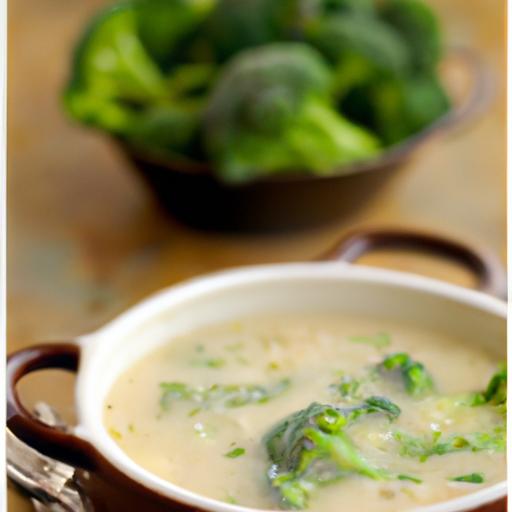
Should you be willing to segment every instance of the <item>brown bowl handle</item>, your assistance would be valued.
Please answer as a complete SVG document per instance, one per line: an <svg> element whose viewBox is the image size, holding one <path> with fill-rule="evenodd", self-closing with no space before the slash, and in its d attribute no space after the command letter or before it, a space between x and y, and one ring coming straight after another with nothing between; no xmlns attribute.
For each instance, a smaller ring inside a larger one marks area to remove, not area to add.
<svg viewBox="0 0 512 512"><path fill-rule="evenodd" d="M7 358L7 426L15 436L37 451L51 458L56 459L72 466L90 470L94 468L94 448L84 440L42 423L28 412L22 404L17 392L16 385L23 376L41 369L61 369L75 372L79 369L80 349L76 344L67 343L65 344L51 344L34 346L14 353Z"/></svg>
<svg viewBox="0 0 512 512"><path fill-rule="evenodd" d="M469 90L460 103L454 107L444 120L446 125L453 125L466 123L478 117L485 111L494 95L495 91L495 81L492 73L482 57L476 51L471 48L465 47L450 47L447 52L447 60L458 61L460 62L465 73L470 77L472 82Z"/></svg>
<svg viewBox="0 0 512 512"><path fill-rule="evenodd" d="M507 294L507 281L506 274L500 262L492 255L469 246L464 243L433 234L416 231L377 228L375 229L362 229L351 233L340 241L329 251L319 259L326 260L338 260L352 263L358 260L361 256L370 251L384 249L405 249L443 257L459 264L471 271L477 278L477 289L500 298L505 298Z"/></svg>

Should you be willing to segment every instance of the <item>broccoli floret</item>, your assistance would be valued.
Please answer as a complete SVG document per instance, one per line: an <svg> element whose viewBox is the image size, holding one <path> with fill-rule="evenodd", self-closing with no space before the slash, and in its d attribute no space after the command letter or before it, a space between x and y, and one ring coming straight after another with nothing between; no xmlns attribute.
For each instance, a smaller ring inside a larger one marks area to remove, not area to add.
<svg viewBox="0 0 512 512"><path fill-rule="evenodd" d="M375 0L308 0L320 4L321 11L326 14L343 13L349 13L367 16L373 15L375 11Z"/></svg>
<svg viewBox="0 0 512 512"><path fill-rule="evenodd" d="M168 67L176 47L182 39L198 27L210 12L214 5L214 0L135 0L138 32L142 42L149 53L163 68Z"/></svg>
<svg viewBox="0 0 512 512"><path fill-rule="evenodd" d="M338 99L342 99L344 95L358 85L372 83L381 77L399 77L406 76L410 67L410 56L408 48L395 30L377 19L352 15L329 16L312 25L308 31L308 41L315 47L328 59L335 69L335 93Z"/></svg>
<svg viewBox="0 0 512 512"><path fill-rule="evenodd" d="M262 45L282 39L295 21L297 5L296 0L219 0L205 26L205 35L209 43L213 47L215 55L218 61L223 62L244 49Z"/></svg>
<svg viewBox="0 0 512 512"><path fill-rule="evenodd" d="M427 76L423 77L416 77L402 81L395 81L391 80L376 86L373 89L374 105L376 117L377 131L387 143L394 144L425 128L448 112L450 108L450 101L442 87L434 76Z"/></svg>
<svg viewBox="0 0 512 512"><path fill-rule="evenodd" d="M343 409L317 403L313 403L307 408L287 417L271 430L263 439L271 464L268 475L272 487L278 491L282 505L290 508L301 509L306 507L311 493L318 487L331 483L349 474L358 474L377 480L389 478L386 472L368 462L353 443L346 431L348 427L363 416L376 413L383 413L392 421L401 413L399 407L383 397L371 397L358 407Z"/></svg>
<svg viewBox="0 0 512 512"><path fill-rule="evenodd" d="M64 95L64 102L71 115L84 122L102 128L117 134L127 132L136 120L136 115L131 107L159 100L166 97L167 93L165 79L142 45L138 37L135 10L128 4L122 4L101 13L92 21L75 52L72 76Z"/></svg>
<svg viewBox="0 0 512 512"><path fill-rule="evenodd" d="M332 76L328 67L319 54L313 49L300 43L279 43L244 51L229 64L215 86L206 110L204 128L205 145L216 165L219 176L226 181L236 182L247 181L262 175L307 169L320 174L328 173L337 166L374 156L378 151L379 144L376 138L365 130L350 123L332 108L330 94L332 82Z"/></svg>
<svg viewBox="0 0 512 512"><path fill-rule="evenodd" d="M421 0L387 0L382 3L379 11L380 17L398 31L405 40L413 55L412 63L418 72L432 72L440 60L442 53L442 44L441 31L438 19L433 11Z"/></svg>
<svg viewBox="0 0 512 512"><path fill-rule="evenodd" d="M180 156L187 156L193 152L193 144L199 134L200 118L201 112L200 103L187 102L177 104L157 105L149 108L139 114L125 138L131 146L142 151L147 155L164 158L169 157L176 158Z"/></svg>
<svg viewBox="0 0 512 512"><path fill-rule="evenodd" d="M350 91L342 101L341 109L349 119L368 127L377 133L386 145L396 144L426 128L448 112L451 106L450 100L436 77L432 76L418 76L402 79L387 79L377 80L369 85L357 87Z"/></svg>

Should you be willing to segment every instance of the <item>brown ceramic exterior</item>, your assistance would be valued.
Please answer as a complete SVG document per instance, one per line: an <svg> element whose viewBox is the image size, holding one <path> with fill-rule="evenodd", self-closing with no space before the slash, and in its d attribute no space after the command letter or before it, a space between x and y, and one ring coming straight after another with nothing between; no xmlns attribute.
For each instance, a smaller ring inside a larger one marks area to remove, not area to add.
<svg viewBox="0 0 512 512"><path fill-rule="evenodd" d="M89 511L94 512L205 512L209 510L188 505L163 496L130 478L116 468L93 446L84 440L41 423L24 408L16 392L16 384L24 375L41 369L55 368L78 372L80 365L80 348L74 343L39 345L10 355L7 364L7 427L22 441L45 455L76 467L75 482ZM500 295L506 288L503 271L494 259L463 244L430 234L416 232L378 229L357 231L346 237L334 248L320 259L354 261L367 250L394 247L425 251L448 257L464 265L475 273L481 290ZM504 498L471 510L471 512L506 512L508 501Z"/></svg>
<svg viewBox="0 0 512 512"><path fill-rule="evenodd" d="M465 100L446 115L419 133L385 152L381 157L344 168L339 173L328 176L313 176L307 173L263 179L240 185L226 185L216 179L210 165L189 161L158 160L121 144L123 151L164 208L179 220L187 224L204 229L223 230L280 230L306 227L320 224L347 216L363 206L368 198L375 194L391 175L416 154L417 150L434 136L443 130L466 121L480 112L487 103L491 87L490 76L476 55L467 49L453 49L447 57L459 60L473 80L473 89Z"/></svg>

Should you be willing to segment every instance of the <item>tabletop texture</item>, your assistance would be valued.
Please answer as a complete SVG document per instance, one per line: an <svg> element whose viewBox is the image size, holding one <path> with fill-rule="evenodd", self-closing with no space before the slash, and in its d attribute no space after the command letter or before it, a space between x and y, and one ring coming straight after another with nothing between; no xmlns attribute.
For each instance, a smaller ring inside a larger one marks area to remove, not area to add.
<svg viewBox="0 0 512 512"><path fill-rule="evenodd" d="M496 84L494 98L486 113L477 122L438 137L392 179L355 215L319 228L282 234L241 235L205 233L182 226L162 213L121 154L105 137L72 123L62 112L59 96L68 74L70 51L82 26L94 11L106 4L105 0L13 0L9 1L8 156L8 352L45 340L66 340L95 329L121 311L162 287L217 269L248 264L311 259L328 248L348 230L365 225L421 228L457 237L494 251L504 262L506 254L506 122L505 86L506 66L505 44L506 0L430 0L442 16L449 43L469 45L479 50L493 73ZM28 405L42 397L58 406L67 418L72 418L72 377L55 374L27 378L21 389ZM465 284L468 279L450 265L384 254L367 258L366 263L414 270ZM9 512L31 511L28 501L9 488Z"/></svg>

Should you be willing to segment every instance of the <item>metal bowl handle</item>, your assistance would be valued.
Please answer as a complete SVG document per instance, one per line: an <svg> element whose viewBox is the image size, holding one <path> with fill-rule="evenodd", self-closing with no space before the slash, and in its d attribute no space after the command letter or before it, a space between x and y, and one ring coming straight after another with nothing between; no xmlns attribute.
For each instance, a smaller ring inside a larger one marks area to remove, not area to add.
<svg viewBox="0 0 512 512"><path fill-rule="evenodd" d="M341 240L329 251L320 258L324 260L337 260L351 263L355 262L366 253L374 250L389 249L404 249L443 257L461 265L473 273L477 279L477 289L500 298L505 298L507 294L507 282L506 273L497 258L493 255L470 246L465 243L447 238L438 235L419 231L408 230L373 228L358 230L350 233Z"/></svg>
<svg viewBox="0 0 512 512"><path fill-rule="evenodd" d="M14 353L7 358L7 426L15 436L35 450L49 457L63 462L72 466L90 470L95 468L95 449L86 441L56 428L51 427L40 421L25 409L17 392L16 385L23 376L41 369L61 369L76 372L79 366L80 352L78 345L72 343L52 344L34 346Z"/></svg>

